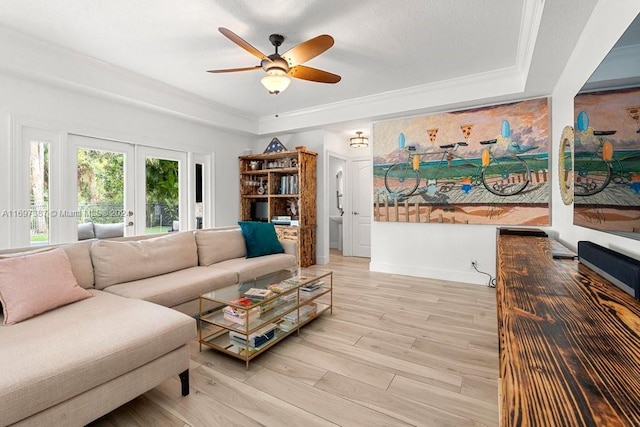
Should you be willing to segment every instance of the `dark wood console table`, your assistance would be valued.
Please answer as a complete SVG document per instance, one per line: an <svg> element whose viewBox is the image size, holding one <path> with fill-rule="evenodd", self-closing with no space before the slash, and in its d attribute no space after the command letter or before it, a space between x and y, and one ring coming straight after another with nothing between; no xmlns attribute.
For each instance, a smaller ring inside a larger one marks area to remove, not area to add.
<svg viewBox="0 0 640 427"><path fill-rule="evenodd" d="M549 238L511 235L498 235L497 240L497 297L500 352L500 418L502 426L640 426L640 303L594 272L573 260L557 260L552 258Z"/></svg>

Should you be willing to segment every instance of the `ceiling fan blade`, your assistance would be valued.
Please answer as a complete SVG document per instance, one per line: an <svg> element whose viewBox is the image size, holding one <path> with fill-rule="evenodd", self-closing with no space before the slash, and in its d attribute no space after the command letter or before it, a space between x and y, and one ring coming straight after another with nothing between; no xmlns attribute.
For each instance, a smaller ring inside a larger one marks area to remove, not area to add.
<svg viewBox="0 0 640 427"><path fill-rule="evenodd" d="M228 29L223 27L219 27L218 29L220 33L221 33L229 39L244 49L251 54L262 60L263 59L269 59L265 54L261 52L250 44L234 33Z"/></svg>
<svg viewBox="0 0 640 427"><path fill-rule="evenodd" d="M297 45L281 55L288 62L291 67L301 64L317 56L332 47L334 43L334 39L328 35L320 35Z"/></svg>
<svg viewBox="0 0 640 427"><path fill-rule="evenodd" d="M246 67L238 68L227 69L209 70L206 72L215 73L224 73L231 72L246 71L250 71L260 69L263 67L259 66Z"/></svg>
<svg viewBox="0 0 640 427"><path fill-rule="evenodd" d="M316 82L325 83L336 83L341 80L341 76L325 71L318 69L302 65L298 65L291 68L288 73L292 77Z"/></svg>

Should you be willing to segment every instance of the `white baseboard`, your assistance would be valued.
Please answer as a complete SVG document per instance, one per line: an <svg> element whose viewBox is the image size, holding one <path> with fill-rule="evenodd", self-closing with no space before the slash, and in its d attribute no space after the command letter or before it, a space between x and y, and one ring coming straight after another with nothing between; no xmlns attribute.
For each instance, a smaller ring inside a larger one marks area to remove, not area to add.
<svg viewBox="0 0 640 427"><path fill-rule="evenodd" d="M395 264L370 262L370 271L427 278L480 285L488 285L489 281L489 276L473 271L460 271L442 270L412 266L406 266Z"/></svg>

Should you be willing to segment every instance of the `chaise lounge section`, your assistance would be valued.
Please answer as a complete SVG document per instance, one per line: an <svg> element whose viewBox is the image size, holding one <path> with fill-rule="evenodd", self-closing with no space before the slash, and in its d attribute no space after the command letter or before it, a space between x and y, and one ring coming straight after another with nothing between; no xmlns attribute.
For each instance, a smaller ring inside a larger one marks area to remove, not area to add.
<svg viewBox="0 0 640 427"><path fill-rule="evenodd" d="M284 252L248 258L243 234L238 227L206 230L176 232L160 236L140 236L119 239L86 241L60 246L69 261L69 267L77 285L91 295L78 301L58 307L10 325L0 325L0 366L5 367L0 378L0 425L83 425L105 414L175 375L181 375L183 396L188 394L189 341L195 339L199 294L296 265L295 242L282 241ZM48 247L32 251L4 251L0 256L0 268L4 259L32 256L57 249ZM0 313L0 321L11 313ZM3 291L0 272L0 298Z"/></svg>

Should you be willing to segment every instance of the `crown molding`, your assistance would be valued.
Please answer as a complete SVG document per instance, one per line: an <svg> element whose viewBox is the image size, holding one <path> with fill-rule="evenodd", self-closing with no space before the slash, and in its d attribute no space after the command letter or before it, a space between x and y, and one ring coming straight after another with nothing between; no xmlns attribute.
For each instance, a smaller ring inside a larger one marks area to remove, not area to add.
<svg viewBox="0 0 640 427"><path fill-rule="evenodd" d="M319 106L313 108L278 114L278 117L264 116L259 118L258 131L260 135L291 131L343 122L366 119L375 120L390 118L402 114L415 114L431 111L437 107L444 108L454 105L472 105L480 100L493 99L499 100L521 96L524 92L537 38L541 23L545 0L524 0L522 18L515 63L513 67L413 87Z"/></svg>
<svg viewBox="0 0 640 427"><path fill-rule="evenodd" d="M192 120L218 128L240 130L247 133L255 133L257 129L257 118L197 95L130 71L95 59L24 35L0 26L0 57L4 58L0 63L0 70L15 76L22 77L74 90L104 97Z"/></svg>
<svg viewBox="0 0 640 427"><path fill-rule="evenodd" d="M366 119L373 121L377 120L429 111L434 108L466 103L472 105L483 99L504 97L522 93L524 89L524 81L518 67L510 68L407 88L364 97L347 100L342 102L322 105L313 108L285 113L279 113L278 117L266 116L260 118L258 129L260 135L320 127L331 124Z"/></svg>
<svg viewBox="0 0 640 427"><path fill-rule="evenodd" d="M516 56L516 66L519 70L522 76L524 84L526 83L529 72L542 19L545 0L524 0L522 19L520 28L521 28Z"/></svg>

